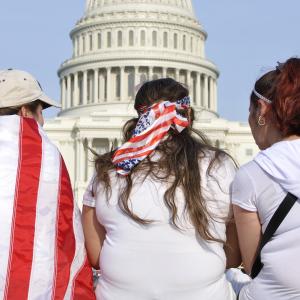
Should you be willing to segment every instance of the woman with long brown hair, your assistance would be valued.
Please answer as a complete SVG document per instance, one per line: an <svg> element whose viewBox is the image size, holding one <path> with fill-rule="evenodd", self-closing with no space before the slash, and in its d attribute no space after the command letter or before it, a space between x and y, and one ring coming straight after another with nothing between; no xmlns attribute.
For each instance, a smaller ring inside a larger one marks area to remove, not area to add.
<svg viewBox="0 0 300 300"><path fill-rule="evenodd" d="M137 300L150 299L195 300L203 299L224 300L235 299L235 295L224 274L226 268L239 266L240 258L230 204L229 187L235 174L235 165L226 153L210 145L204 136L192 127L193 113L187 88L172 79L160 79L144 83L136 95L135 106L138 117L127 122L124 127L124 145L117 149L96 158L96 176L92 181L84 197L83 222L87 248L90 261L95 268L100 270L101 274L96 290L98 299Z"/></svg>
<svg viewBox="0 0 300 300"><path fill-rule="evenodd" d="M276 69L270 71L257 80L250 97L249 122L254 138L261 151L254 160L241 167L237 174L232 186L233 193L232 198L240 245L245 269L254 279L241 290L240 299L245 300L253 299L258 300L270 299L275 300L285 300L300 299L300 262L299 258L300 250L300 170L300 58L291 58L284 63L278 65Z"/></svg>

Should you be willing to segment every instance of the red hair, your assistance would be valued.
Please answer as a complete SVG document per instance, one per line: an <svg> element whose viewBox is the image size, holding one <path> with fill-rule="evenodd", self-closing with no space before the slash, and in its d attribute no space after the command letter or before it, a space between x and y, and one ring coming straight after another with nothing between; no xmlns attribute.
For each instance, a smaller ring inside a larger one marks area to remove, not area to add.
<svg viewBox="0 0 300 300"><path fill-rule="evenodd" d="M300 59L296 58L290 58L284 64L279 64L276 70L271 71L261 77L255 84L255 90L262 95L272 101L270 108L270 112L272 116L272 119L284 136L296 135L300 135ZM251 101L256 108L258 98L253 92L251 95Z"/></svg>

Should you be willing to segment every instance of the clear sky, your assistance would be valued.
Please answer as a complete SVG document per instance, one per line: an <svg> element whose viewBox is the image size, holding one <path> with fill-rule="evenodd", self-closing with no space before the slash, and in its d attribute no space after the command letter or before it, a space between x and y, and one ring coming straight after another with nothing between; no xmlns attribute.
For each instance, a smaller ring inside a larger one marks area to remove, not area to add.
<svg viewBox="0 0 300 300"><path fill-rule="evenodd" d="M300 0L194 0L195 11L198 19L208 33L206 48L207 57L217 64L221 74L219 80L219 113L222 117L232 120L246 121L248 110L248 98L254 82L263 72L275 66L277 61L283 61L292 56L298 56L300 52ZM39 79L46 93L55 99L59 100L60 91L57 73L60 64L66 59L71 57L72 49L69 33L78 19L82 16L86 0L1 0L0 9L0 68L17 68L29 71ZM56 111L49 109L45 116L49 117L55 115Z"/></svg>

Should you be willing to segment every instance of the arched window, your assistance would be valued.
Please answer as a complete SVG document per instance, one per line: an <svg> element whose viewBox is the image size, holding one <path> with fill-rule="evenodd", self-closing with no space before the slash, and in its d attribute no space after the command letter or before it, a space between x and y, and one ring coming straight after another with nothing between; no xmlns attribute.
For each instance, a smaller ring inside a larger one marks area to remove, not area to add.
<svg viewBox="0 0 300 300"><path fill-rule="evenodd" d="M107 47L110 48L111 46L111 32L107 32Z"/></svg>
<svg viewBox="0 0 300 300"><path fill-rule="evenodd" d="M146 34L145 30L142 30L140 34L141 42L140 41L141 45L141 46L145 46L146 44Z"/></svg>
<svg viewBox="0 0 300 300"><path fill-rule="evenodd" d="M164 32L163 37L163 45L166 49L168 46L168 33L166 32Z"/></svg>
<svg viewBox="0 0 300 300"><path fill-rule="evenodd" d="M116 76L116 97L119 98L120 98L120 90L121 86L120 79L120 74L119 72Z"/></svg>
<svg viewBox="0 0 300 300"><path fill-rule="evenodd" d="M134 32L135 31L131 30L129 32L129 46L133 46L134 44Z"/></svg>
<svg viewBox="0 0 300 300"><path fill-rule="evenodd" d="M195 38L191 37L191 47L190 45L191 49L191 52L194 52L194 39Z"/></svg>
<svg viewBox="0 0 300 300"><path fill-rule="evenodd" d="M157 31L153 31L152 34L152 45L153 47L157 47Z"/></svg>
<svg viewBox="0 0 300 300"><path fill-rule="evenodd" d="M91 33L89 36L89 51L92 51L93 49L93 37Z"/></svg>
<svg viewBox="0 0 300 300"><path fill-rule="evenodd" d="M122 47L123 42L123 38L122 31L118 31L118 47Z"/></svg>
<svg viewBox="0 0 300 300"><path fill-rule="evenodd" d="M183 35L183 49L185 52L186 48L186 35Z"/></svg>
<svg viewBox="0 0 300 300"><path fill-rule="evenodd" d="M85 36L83 36L82 39L82 48L84 54L86 50L85 43Z"/></svg>
<svg viewBox="0 0 300 300"><path fill-rule="evenodd" d="M98 33L98 49L101 49L102 46L101 33Z"/></svg>
<svg viewBox="0 0 300 300"><path fill-rule="evenodd" d="M178 47L178 35L176 32L174 35L174 49L177 49Z"/></svg>

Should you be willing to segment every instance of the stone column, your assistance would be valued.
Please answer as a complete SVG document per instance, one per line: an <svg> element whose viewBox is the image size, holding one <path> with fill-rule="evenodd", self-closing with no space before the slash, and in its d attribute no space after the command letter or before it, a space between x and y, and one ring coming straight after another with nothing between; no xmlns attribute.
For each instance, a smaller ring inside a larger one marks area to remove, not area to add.
<svg viewBox="0 0 300 300"><path fill-rule="evenodd" d="M217 113L218 107L218 90L217 85L217 81L215 78L214 83L214 109Z"/></svg>
<svg viewBox="0 0 300 300"><path fill-rule="evenodd" d="M196 105L200 107L201 105L201 75L198 71L197 73L196 86Z"/></svg>
<svg viewBox="0 0 300 300"><path fill-rule="evenodd" d="M186 72L187 76L187 82L186 83L190 91L190 94L192 94L192 90L191 79L191 71L187 70L187 74Z"/></svg>
<svg viewBox="0 0 300 300"><path fill-rule="evenodd" d="M214 107L214 94L213 79L212 77L209 77L209 95L210 95L209 99L210 97L209 102L209 107L212 111Z"/></svg>
<svg viewBox="0 0 300 300"><path fill-rule="evenodd" d="M204 102L204 106L205 108L209 108L208 105L208 77L205 73L204 75L204 81L203 92Z"/></svg>
<svg viewBox="0 0 300 300"><path fill-rule="evenodd" d="M99 69L97 68L98 69L94 69L94 96L93 103L98 103L99 101Z"/></svg>
<svg viewBox="0 0 300 300"><path fill-rule="evenodd" d="M86 105L87 103L87 85L88 77L87 79L88 71L86 70L84 71L83 72L83 103L81 104Z"/></svg>
<svg viewBox="0 0 300 300"><path fill-rule="evenodd" d="M109 138L109 147L108 151L111 151L112 147L113 149L114 143L114 138Z"/></svg>
<svg viewBox="0 0 300 300"><path fill-rule="evenodd" d="M112 93L110 92L112 92L111 87L111 67L108 67L107 70L107 85L106 96L107 94L106 102L110 102L114 100L110 98L113 98L111 97Z"/></svg>
<svg viewBox="0 0 300 300"><path fill-rule="evenodd" d="M78 73L77 71L74 75L74 96L73 103L74 101L73 105L75 106L78 106L79 104L79 92L78 77Z"/></svg>
<svg viewBox="0 0 300 300"><path fill-rule="evenodd" d="M92 144L93 140L92 138L88 138L87 141L88 142L87 144L88 148L86 149L87 151L87 180L89 181L93 175L94 171L94 165L93 161L94 157L92 152L89 150L92 149Z"/></svg>
<svg viewBox="0 0 300 300"><path fill-rule="evenodd" d="M123 66L121 67L120 68L120 101L126 101L126 88L125 90L126 84L125 71L125 67Z"/></svg>
<svg viewBox="0 0 300 300"><path fill-rule="evenodd" d="M67 77L67 103L66 108L70 108L72 104L71 103L72 98L71 100L72 95L71 92L72 92L71 85L71 75L70 73Z"/></svg>
<svg viewBox="0 0 300 300"><path fill-rule="evenodd" d="M80 138L76 138L75 143L75 181L80 181L80 150L81 152L80 143Z"/></svg>
<svg viewBox="0 0 300 300"><path fill-rule="evenodd" d="M64 76L61 80L61 96L62 108L65 109L66 107L66 89L65 82L65 78Z"/></svg>
<svg viewBox="0 0 300 300"><path fill-rule="evenodd" d="M180 70L179 69L175 69L175 79L176 81L180 81Z"/></svg>
<svg viewBox="0 0 300 300"><path fill-rule="evenodd" d="M162 76L163 78L167 78L167 68L163 67L162 70Z"/></svg>
<svg viewBox="0 0 300 300"><path fill-rule="evenodd" d="M140 82L139 73L139 67L136 66L135 69L135 74L134 72L135 75L135 79L134 84L135 88Z"/></svg>
<svg viewBox="0 0 300 300"><path fill-rule="evenodd" d="M149 81L153 80L153 67L150 66L149 69L149 77L148 79Z"/></svg>
<svg viewBox="0 0 300 300"><path fill-rule="evenodd" d="M84 139L79 137L77 138L76 139L76 180L82 183L83 182L87 179L85 177L86 171L85 173L86 164L86 160L84 144Z"/></svg>
<svg viewBox="0 0 300 300"><path fill-rule="evenodd" d="M117 139L117 147L123 146L122 145L122 139Z"/></svg>
<svg viewBox="0 0 300 300"><path fill-rule="evenodd" d="M82 149L80 158L81 164L81 181L84 182L86 181L87 167L87 151L86 147L85 140L83 137L81 140L81 146L80 146Z"/></svg>

